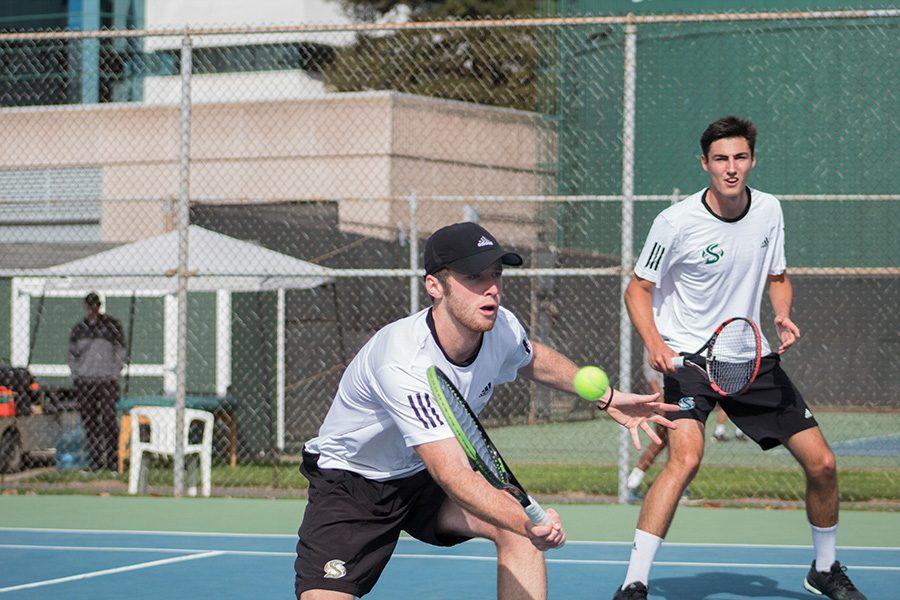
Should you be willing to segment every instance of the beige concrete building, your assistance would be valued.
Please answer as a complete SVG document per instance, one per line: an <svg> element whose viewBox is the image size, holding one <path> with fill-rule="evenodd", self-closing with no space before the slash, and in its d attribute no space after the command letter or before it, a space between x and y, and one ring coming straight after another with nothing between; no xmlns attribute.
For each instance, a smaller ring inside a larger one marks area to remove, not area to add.
<svg viewBox="0 0 900 600"><path fill-rule="evenodd" d="M389 239L409 226L409 196L419 197L418 228L423 234L445 223L463 219L465 203L479 212L484 223L509 242L525 242L534 235L534 206L526 202L500 213L497 203L432 200L431 195L530 195L548 192L554 174L543 168L542 159L554 141L535 113L387 92L364 92L291 100L198 104L192 107L190 162L191 197L194 202L247 203L299 200L339 201L340 226L343 230ZM0 150L0 172L96 170L103 176L99 201L101 241L130 241L157 234L172 227L172 207L179 194L180 113L177 106L125 104L0 109L0 128L5 134ZM61 201L52 210L67 211L67 204Z"/></svg>

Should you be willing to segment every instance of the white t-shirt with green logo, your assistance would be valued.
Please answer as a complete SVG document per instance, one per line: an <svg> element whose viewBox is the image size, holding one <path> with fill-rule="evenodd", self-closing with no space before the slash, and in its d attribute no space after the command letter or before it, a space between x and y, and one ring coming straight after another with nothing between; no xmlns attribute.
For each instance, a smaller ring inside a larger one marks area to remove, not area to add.
<svg viewBox="0 0 900 600"><path fill-rule="evenodd" d="M655 323L662 337L673 350L680 352L696 352L703 346L718 325L728 318L737 316L749 318L759 323L761 298L769 275L778 275L785 271L783 215L779 201L772 195L747 188L751 200L745 213L735 219L727 220L715 215L705 202L705 189L662 211L655 219L634 270L637 276L655 283L653 306ZM768 341L763 337L763 354L771 352Z"/></svg>

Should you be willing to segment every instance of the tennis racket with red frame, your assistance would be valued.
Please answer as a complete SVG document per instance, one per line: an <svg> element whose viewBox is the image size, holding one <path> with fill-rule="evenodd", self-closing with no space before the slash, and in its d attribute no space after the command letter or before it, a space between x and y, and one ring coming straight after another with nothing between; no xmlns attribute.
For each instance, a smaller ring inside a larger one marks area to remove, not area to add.
<svg viewBox="0 0 900 600"><path fill-rule="evenodd" d="M726 397L739 395L747 391L758 375L762 356L762 339L758 325L751 320L743 317L732 317L720 324L707 342L697 353L679 356L672 359L675 368L691 367L701 373L708 379L713 390Z"/></svg>

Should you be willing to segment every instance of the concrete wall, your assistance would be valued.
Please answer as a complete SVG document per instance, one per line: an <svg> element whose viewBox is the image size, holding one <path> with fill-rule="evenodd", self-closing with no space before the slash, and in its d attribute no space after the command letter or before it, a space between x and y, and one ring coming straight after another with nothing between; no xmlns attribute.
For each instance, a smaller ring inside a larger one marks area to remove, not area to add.
<svg viewBox="0 0 900 600"><path fill-rule="evenodd" d="M191 196L194 201L238 203L314 199L340 200L341 229L389 240L408 225L408 195L535 194L546 191L552 174L541 170L541 150L549 142L537 114L387 92L328 95L309 99L260 102L194 104L191 125ZM129 241L160 233L171 227L171 206L179 191L179 107L128 104L0 110L0 131L10 132L0 150L0 169L18 169L93 166L103 168L102 227L104 241ZM422 233L462 217L461 204L422 202ZM483 221L489 225L491 211L485 209ZM520 220L531 221L526 206ZM512 227L519 237L528 229Z"/></svg>

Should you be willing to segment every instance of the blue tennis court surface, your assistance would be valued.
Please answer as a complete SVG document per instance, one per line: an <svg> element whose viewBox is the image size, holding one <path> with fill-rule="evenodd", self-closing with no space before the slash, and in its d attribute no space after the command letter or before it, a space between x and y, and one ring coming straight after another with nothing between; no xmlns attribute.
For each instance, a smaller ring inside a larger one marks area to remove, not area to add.
<svg viewBox="0 0 900 600"><path fill-rule="evenodd" d="M9 598L56 600L121 598L136 599L217 598L292 598L295 537L287 535L207 534L57 530L5 528L0 529L0 593ZM801 586L813 554L810 547L721 544L672 544L663 545L651 577L651 598L675 600L777 599L813 599ZM495 564L493 546L476 540L451 549L438 549L410 539L402 539L380 582L367 598L386 600L408 599L487 599L495 597ZM547 553L551 598L568 599L609 598L625 572L631 544L623 542L570 542L563 549ZM840 549L839 558L848 565L853 579L871 600L896 598L900 584L900 548L858 547Z"/></svg>
<svg viewBox="0 0 900 600"><path fill-rule="evenodd" d="M877 436L840 441L831 444L833 451L839 456L900 456L900 434Z"/></svg>
<svg viewBox="0 0 900 600"><path fill-rule="evenodd" d="M849 439L833 442L829 444L836 456L843 457L851 456L870 457L891 457L900 456L900 434L891 434ZM772 454L781 455L789 455L788 450L782 446L771 450Z"/></svg>

